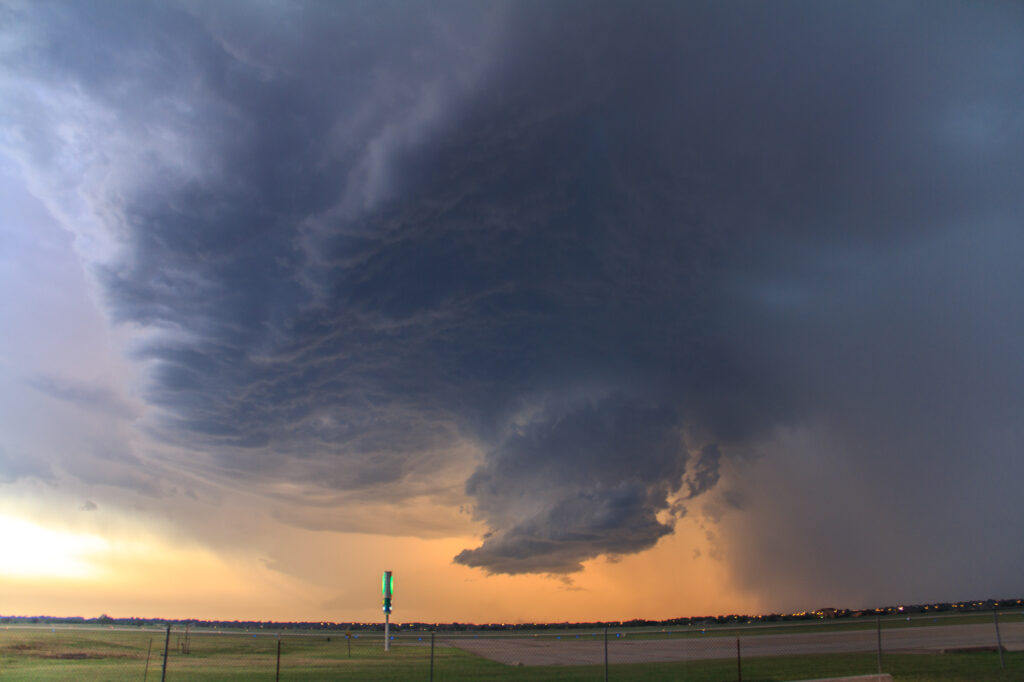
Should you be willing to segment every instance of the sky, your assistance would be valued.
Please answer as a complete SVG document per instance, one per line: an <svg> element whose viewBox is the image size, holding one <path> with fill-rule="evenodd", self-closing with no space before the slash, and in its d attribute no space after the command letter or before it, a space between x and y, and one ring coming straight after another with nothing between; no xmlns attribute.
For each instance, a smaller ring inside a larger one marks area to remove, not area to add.
<svg viewBox="0 0 1024 682"><path fill-rule="evenodd" d="M395 621L498 622L616 620L1010 597L1024 595L1021 490L1024 473L1024 6L1017 2L659 1L274 2L0 1L0 535L0 614L355 621L380 619L379 573L395 571Z"/></svg>

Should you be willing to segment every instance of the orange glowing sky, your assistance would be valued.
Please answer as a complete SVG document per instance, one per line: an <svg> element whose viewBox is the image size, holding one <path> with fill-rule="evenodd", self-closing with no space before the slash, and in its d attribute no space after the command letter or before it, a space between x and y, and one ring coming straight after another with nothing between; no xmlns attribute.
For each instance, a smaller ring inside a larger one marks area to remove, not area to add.
<svg viewBox="0 0 1024 682"><path fill-rule="evenodd" d="M5 586L4 613L24 615L100 615L246 620L373 621L379 619L379 575L385 567L396 575L395 622L520 622L614 620L757 611L760 601L731 587L725 565L708 555L704 529L689 521L680 521L676 533L645 553L615 559L588 560L583 571L568 578L539 575L491 575L451 563L453 554L475 542L472 536L431 539L323 531L304 531L282 526L265 529L268 553L262 556L246 551L219 551L166 532L168 528L111 512L92 513L85 522L70 526L15 513L7 504L0 517L7 549L0 561L0 572Z"/></svg>

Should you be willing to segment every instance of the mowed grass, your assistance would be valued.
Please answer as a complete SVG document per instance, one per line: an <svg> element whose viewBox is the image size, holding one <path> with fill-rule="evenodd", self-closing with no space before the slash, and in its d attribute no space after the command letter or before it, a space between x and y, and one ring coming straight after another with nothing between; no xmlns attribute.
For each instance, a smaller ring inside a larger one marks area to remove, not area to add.
<svg viewBox="0 0 1024 682"><path fill-rule="evenodd" d="M0 680L22 681L79 680L160 680L164 632L72 629L12 628L0 630ZM358 680L370 682L429 680L430 672L429 637L400 637L386 654L379 636L354 639L349 642L340 634L306 636L285 634L281 640L281 680ZM189 655L175 649L180 633L172 632L167 671L167 680L225 681L276 680L277 638L243 633L193 633ZM997 653L973 653L933 655L884 655L883 668L901 682L945 681L950 682L1024 680L1024 652L1005 653L1006 671L1000 669ZM502 665L439 642L434 651L434 681L447 682L466 680L495 681L582 682L604 680L603 665L524 667ZM742 659L742 677L745 682L794 680L875 672L878 661L873 654L832 654ZM707 682L738 679L735 659L704 661L611 665L609 680L665 682L679 680ZM152 644L147 675L146 658L151 639Z"/></svg>

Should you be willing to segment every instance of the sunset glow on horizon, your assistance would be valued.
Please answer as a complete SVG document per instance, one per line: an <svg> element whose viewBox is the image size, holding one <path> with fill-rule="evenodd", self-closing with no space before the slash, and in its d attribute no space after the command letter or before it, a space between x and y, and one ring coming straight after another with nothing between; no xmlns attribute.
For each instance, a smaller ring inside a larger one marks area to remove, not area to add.
<svg viewBox="0 0 1024 682"><path fill-rule="evenodd" d="M107 549L108 544L102 537L50 530L19 518L0 516L0 535L3 539L4 550L0 558L0 576L6 577L46 579L57 578L79 579L94 577L99 570L91 558Z"/></svg>
<svg viewBox="0 0 1024 682"><path fill-rule="evenodd" d="M725 598L732 590L719 561L690 561L701 531L694 527L683 528L643 556L591 561L570 580L554 575L480 576L477 571L451 565L451 556L473 539L469 537L439 540L318 532L327 551L308 550L318 543L290 532L281 542L304 550L304 572L296 577L290 567L276 566L270 557L223 556L204 548L161 544L156 537L146 538L137 526L128 536L105 540L95 535L53 529L7 516L0 518L0 527L24 552L19 562L0 562L0 579L8 586L5 613L11 615L150 617L246 620L369 622L378 621L380 566L393 566L398 582L394 622L486 622L589 621L678 617L681 604L691 613L739 612L759 603L753 595ZM688 577L667 579L663 566L688 565ZM533 601L527 616L522 603ZM628 592L618 586L633 584Z"/></svg>

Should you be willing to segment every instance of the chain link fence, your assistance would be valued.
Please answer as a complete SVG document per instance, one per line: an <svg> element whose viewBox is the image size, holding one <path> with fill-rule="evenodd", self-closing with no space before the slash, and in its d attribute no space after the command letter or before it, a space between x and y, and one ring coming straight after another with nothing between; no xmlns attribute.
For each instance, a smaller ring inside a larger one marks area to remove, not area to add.
<svg viewBox="0 0 1024 682"><path fill-rule="evenodd" d="M277 680L444 681L467 680L557 680L561 682L613 680L800 680L860 676L864 679L923 680L1024 680L1024 612L1018 610L951 618L908 617L843 619L729 627L693 625L670 628L610 628L549 630L523 633L401 631L393 633L386 653L381 632L202 630L180 626L166 628L10 626L0 629L0 680Z"/></svg>

